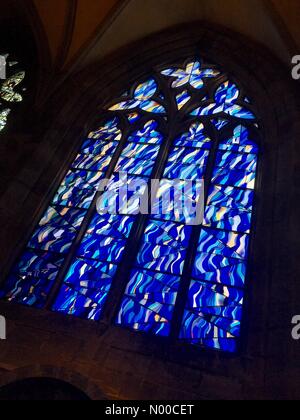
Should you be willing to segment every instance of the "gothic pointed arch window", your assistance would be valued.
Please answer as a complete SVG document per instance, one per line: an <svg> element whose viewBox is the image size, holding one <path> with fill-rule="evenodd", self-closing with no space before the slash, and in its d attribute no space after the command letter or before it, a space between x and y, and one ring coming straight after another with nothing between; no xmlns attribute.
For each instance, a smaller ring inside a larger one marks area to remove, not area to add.
<svg viewBox="0 0 300 420"><path fill-rule="evenodd" d="M95 321L99 321L114 308L116 293L119 297L114 323L122 327L160 337L175 337L179 342L229 352L236 352L239 343L244 304L258 156L259 125L252 102L246 95L239 83L216 66L207 64L198 57L193 57L182 63L154 68L153 74L138 81L127 91L104 108L100 124L87 136L20 258L12 269L0 293L2 299L39 308L46 307L61 313ZM106 213L102 207L109 208L116 194L119 199L118 211ZM161 206L161 200L165 195L172 199L166 209ZM151 206L141 209L144 196L150 197ZM125 184L132 193L124 199L121 191ZM198 218L201 202L205 204L204 217ZM185 204L176 208L175 203L183 199Z"/></svg>

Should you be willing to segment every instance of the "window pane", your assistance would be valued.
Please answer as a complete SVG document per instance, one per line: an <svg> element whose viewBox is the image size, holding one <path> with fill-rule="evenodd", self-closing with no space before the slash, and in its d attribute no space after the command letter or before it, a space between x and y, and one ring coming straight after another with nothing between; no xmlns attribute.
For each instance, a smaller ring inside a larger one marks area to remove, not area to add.
<svg viewBox="0 0 300 420"><path fill-rule="evenodd" d="M191 217L191 209L197 206L201 197L197 184L191 181L192 177L198 180L197 175L201 174L201 180L206 168L209 152L206 148L211 141L203 134L203 124L194 124L190 127L190 131L175 139L174 144L183 146L171 148L165 168L164 179L160 182L152 208L152 215L156 214L155 218L150 218L144 233L134 268L131 273L130 278L121 306L116 323L138 331L149 332L161 336L169 336L171 329L171 325L178 293L187 255L192 229L189 225ZM181 204L176 207L178 200ZM188 205L181 205L188 201ZM203 145L204 149L198 148Z"/></svg>
<svg viewBox="0 0 300 420"><path fill-rule="evenodd" d="M90 154L81 154L77 156L71 166L72 167L62 182L51 204L45 213L29 242L25 251L21 257L19 263L13 270L0 295L3 298L32 306L43 307L53 287L59 271L80 230L88 210L96 194L100 182L105 176L104 171L112 158L122 136L116 120L111 120L96 131L90 134L88 139L83 143L82 150Z"/></svg>
<svg viewBox="0 0 300 420"><path fill-rule="evenodd" d="M212 180L213 184L210 188L204 220L204 226L201 232L192 274L180 337L181 339L193 344L231 352L236 351L241 331L247 261L249 250L249 235L251 228L251 223L257 162L257 155L252 153L258 149L249 138L248 130L243 127L239 126L234 130L233 137L221 143L216 157L214 174ZM233 146L235 152L228 152Z"/></svg>
<svg viewBox="0 0 300 420"><path fill-rule="evenodd" d="M96 212L78 248L76 255L69 272L65 279L54 306L53 310L67 314L95 320L100 318L118 268L123 260L125 250L137 215L140 211L140 199L147 191L147 184L152 173L163 139L162 135L154 129L158 126L154 121L150 121L129 137L116 166L115 171L100 200L102 209L106 209L110 213L106 214ZM99 267L106 272L96 279L95 274L99 272ZM136 189L140 184L139 198L137 198ZM140 95L148 94L145 91L141 90ZM129 187L125 189L125 194L121 194L124 187ZM87 277L88 281L83 282Z"/></svg>

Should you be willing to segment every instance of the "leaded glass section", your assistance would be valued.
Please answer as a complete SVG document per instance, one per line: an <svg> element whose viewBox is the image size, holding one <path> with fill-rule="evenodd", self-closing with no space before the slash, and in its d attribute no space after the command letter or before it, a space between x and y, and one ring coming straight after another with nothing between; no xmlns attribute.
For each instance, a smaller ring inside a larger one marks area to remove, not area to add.
<svg viewBox="0 0 300 420"><path fill-rule="evenodd" d="M189 212L185 213L186 209L197 206L201 198L201 193L196 181L202 180L206 169L211 140L203 134L203 124L193 124L188 132L176 138L168 156L163 175L153 201L152 213L156 218L150 218L144 232L135 267L131 273L130 280L127 286L117 321L119 325L125 326L139 331L150 332L159 336L169 336L171 332L171 326L178 293L182 277L192 230L192 226L188 224L191 217L196 217ZM181 198L185 197L191 205L177 207L178 202L176 194ZM170 205L165 209L162 199L166 193L169 197ZM200 188L204 187L201 183Z"/></svg>
<svg viewBox="0 0 300 420"><path fill-rule="evenodd" d="M180 338L194 344L235 353L241 332L247 264L249 245L256 173L257 167L257 147L251 140L248 129L242 126L237 126L231 137L220 143L216 156L212 182L209 192L203 226L200 236L189 289Z"/></svg>
<svg viewBox="0 0 300 420"><path fill-rule="evenodd" d="M100 182L105 176L105 170L122 137L122 133L118 127L118 121L113 119L88 136L88 139L84 141L79 153L71 165L71 169L66 175L52 201L39 223L18 263L13 269L8 280L0 292L0 297L9 301L13 301L31 306L40 307L44 306L57 278L59 272L80 230L89 208L96 194ZM98 163L105 160L105 164Z"/></svg>
<svg viewBox="0 0 300 420"><path fill-rule="evenodd" d="M134 110L139 108L143 111L152 113L157 114L165 114L166 110L159 100L153 99L158 92L158 88L157 83L155 79L151 79L143 83L139 84L133 93L132 98L128 97L126 101L123 101L114 105L110 109L110 111L115 111Z"/></svg>
<svg viewBox="0 0 300 420"><path fill-rule="evenodd" d="M114 172L99 202L98 209L106 210L110 213L95 211L93 218L77 250L75 258L59 292L58 296L52 309L66 314L96 320L100 318L116 273L123 259L125 249L134 223L139 212L139 198L132 194L123 198L120 190L125 184L130 187L141 183L140 198L146 193L146 188L158 155L163 138L162 134L156 130L157 126L156 121L149 121L142 127L130 135L123 149L115 167ZM148 93L145 86L145 90L140 90L139 96L147 97Z"/></svg>

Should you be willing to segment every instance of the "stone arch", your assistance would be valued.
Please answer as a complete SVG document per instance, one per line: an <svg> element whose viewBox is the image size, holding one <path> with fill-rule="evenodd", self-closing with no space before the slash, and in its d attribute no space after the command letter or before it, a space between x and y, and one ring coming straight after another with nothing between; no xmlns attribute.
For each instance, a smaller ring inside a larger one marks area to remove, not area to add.
<svg viewBox="0 0 300 420"><path fill-rule="evenodd" d="M1 373L0 382L0 389L4 387L20 383L26 383L26 381L35 380L52 380L58 384L63 384L69 388L69 392L71 393L73 388L74 394L82 395L82 399L99 400L106 400L105 396L95 383L94 383L88 378L74 371L59 367L35 365L16 369L14 371L10 372Z"/></svg>

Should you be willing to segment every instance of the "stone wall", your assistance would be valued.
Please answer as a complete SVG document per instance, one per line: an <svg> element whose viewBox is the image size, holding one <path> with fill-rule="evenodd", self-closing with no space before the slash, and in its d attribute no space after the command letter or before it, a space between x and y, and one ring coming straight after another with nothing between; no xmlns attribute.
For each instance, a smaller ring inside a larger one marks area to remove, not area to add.
<svg viewBox="0 0 300 420"><path fill-rule="evenodd" d="M124 49L69 79L48 102L33 134L23 144L20 136L17 150L7 144L0 162L22 162L20 166L12 164L1 184L0 211L1 232L0 245L1 253L2 281L27 240L73 156L83 136L98 118L97 112L105 102L118 94L129 83L150 72L153 66L173 60L180 61L196 53L204 56L207 61L216 63L242 83L258 109L263 129L256 210L249 271L249 287L247 303L247 317L244 327L242 351L237 357L185 347L121 329L113 325L113 318L107 317L101 324L67 317L45 310L38 310L0 302L0 313L6 316L8 325L8 340L0 342L0 385L30 377L50 377L66 381L82 390L92 399L221 399L300 398L300 344L291 339L291 318L300 311L299 253L300 105L298 99L299 83L291 81L290 68L286 68L261 46L232 32L200 22L188 26L177 28L142 41Z"/></svg>

